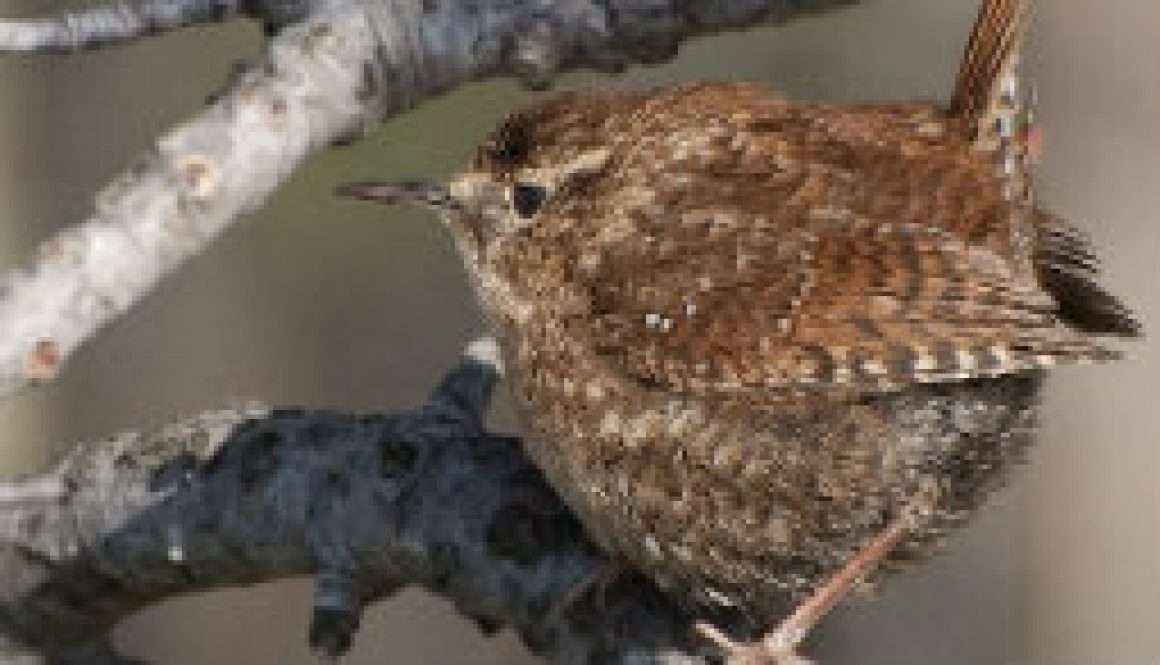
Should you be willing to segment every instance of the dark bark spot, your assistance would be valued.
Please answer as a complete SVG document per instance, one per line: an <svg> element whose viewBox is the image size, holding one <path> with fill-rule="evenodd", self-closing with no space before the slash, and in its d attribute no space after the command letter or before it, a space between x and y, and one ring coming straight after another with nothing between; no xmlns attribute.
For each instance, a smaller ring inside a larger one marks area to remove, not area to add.
<svg viewBox="0 0 1160 665"><path fill-rule="evenodd" d="M84 566L82 570L77 571L76 583L80 585L84 594L99 599L113 596L124 595L127 591L125 582L120 578L92 566Z"/></svg>
<svg viewBox="0 0 1160 665"><path fill-rule="evenodd" d="M316 448L320 448L326 446L336 437L338 430L334 425L328 423L316 422L310 424L306 432L310 443Z"/></svg>
<svg viewBox="0 0 1160 665"><path fill-rule="evenodd" d="M273 430L266 430L257 434L250 440L248 452L252 455L263 455L272 453L282 442L282 438L281 434Z"/></svg>
<svg viewBox="0 0 1160 665"><path fill-rule="evenodd" d="M148 490L155 493L188 483L189 476L197 469L197 457L189 452L184 452L169 460L153 471L148 482Z"/></svg>
<svg viewBox="0 0 1160 665"><path fill-rule="evenodd" d="M478 463L488 463L497 459L522 455L521 445L519 440L513 437L486 436L472 439L468 447L468 451L472 460Z"/></svg>
<svg viewBox="0 0 1160 665"><path fill-rule="evenodd" d="M50 580L42 586L39 595L43 597L54 598L63 607L71 612L82 614L88 611L87 601L91 598L84 593L83 584L84 575L72 575Z"/></svg>
<svg viewBox="0 0 1160 665"><path fill-rule="evenodd" d="M327 472L325 480L327 491L331 493L340 499L344 499L348 497L350 493L350 482L345 473L332 469Z"/></svg>
<svg viewBox="0 0 1160 665"><path fill-rule="evenodd" d="M677 37L666 34L653 34L641 39L635 49L637 56L642 64L660 64L672 60L678 53L681 44Z"/></svg>
<svg viewBox="0 0 1160 665"><path fill-rule="evenodd" d="M277 431L267 430L256 435L250 440L241 463L240 480L244 492L251 492L277 468L276 450L282 442L282 437Z"/></svg>
<svg viewBox="0 0 1160 665"><path fill-rule="evenodd" d="M363 61L361 71L360 83L355 92L355 99L360 103L367 103L376 97L380 89L379 82L374 63L370 61Z"/></svg>
<svg viewBox="0 0 1160 665"><path fill-rule="evenodd" d="M510 559L523 568L533 565L542 557L550 553L561 550L582 539L575 521L564 513L555 510L547 511L537 510L526 504L508 504L497 510L486 530L485 541L489 554L496 557Z"/></svg>
<svg viewBox="0 0 1160 665"><path fill-rule="evenodd" d="M214 22L222 22L229 18L231 13L231 7L230 3L222 2L214 2L210 7L210 20Z"/></svg>
<svg viewBox="0 0 1160 665"><path fill-rule="evenodd" d="M552 641L546 631L538 629L534 626L528 626L519 629L518 633L522 642L527 646L530 651L536 653L545 651L550 645ZM543 615L543 612L532 614L535 616Z"/></svg>
<svg viewBox="0 0 1160 665"><path fill-rule="evenodd" d="M337 659L348 651L352 642L352 637L357 630L360 620L358 613L349 611L345 609L315 608L309 632L309 643L311 648L330 659Z"/></svg>
<svg viewBox="0 0 1160 665"><path fill-rule="evenodd" d="M43 514L38 512L30 512L23 515L19 521L19 527L22 537L31 538L38 536L44 525L45 518Z"/></svg>
<svg viewBox="0 0 1160 665"><path fill-rule="evenodd" d="M601 644L595 646L591 652L589 652L587 660L588 665L609 665L617 662L620 660L618 651L607 645Z"/></svg>
<svg viewBox="0 0 1160 665"><path fill-rule="evenodd" d="M194 531L201 534L213 534L219 529L220 525L217 517L212 515L207 515L196 520L193 526Z"/></svg>
<svg viewBox="0 0 1160 665"><path fill-rule="evenodd" d="M239 478L244 493L249 493L254 491L258 485L274 471L277 465L274 461L268 458L258 458L248 462L242 467Z"/></svg>
<svg viewBox="0 0 1160 665"><path fill-rule="evenodd" d="M228 452L228 446L222 446L222 448L215 452L202 466L201 472L203 476L209 476L215 474L222 466Z"/></svg>
<svg viewBox="0 0 1160 665"><path fill-rule="evenodd" d="M446 543L436 543L431 546L429 555L431 564L431 590L438 592L446 588L461 566L460 558L457 550L453 545Z"/></svg>
<svg viewBox="0 0 1160 665"><path fill-rule="evenodd" d="M237 425L225 441L225 445L221 445L201 466L201 473L205 476L211 475L220 470L237 443L252 442L257 439L258 432L265 423L264 419L248 418Z"/></svg>
<svg viewBox="0 0 1160 665"><path fill-rule="evenodd" d="M269 414L271 418L278 419L300 419L305 417L305 410L300 408L276 408L271 410Z"/></svg>
<svg viewBox="0 0 1160 665"><path fill-rule="evenodd" d="M406 442L392 439L385 436L379 441L381 474L386 478L397 479L412 472L418 454L413 445Z"/></svg>
<svg viewBox="0 0 1160 665"><path fill-rule="evenodd" d="M261 420L254 418L248 418L237 425L234 430L234 435L237 436L251 435L261 424Z"/></svg>
<svg viewBox="0 0 1160 665"><path fill-rule="evenodd" d="M498 633L504 627L504 623L497 619L491 617L475 614L466 615L476 626L484 637L491 637Z"/></svg>
<svg viewBox="0 0 1160 665"><path fill-rule="evenodd" d="M67 477L63 479L64 491L59 500L59 505L66 506L71 503L79 488L77 481L72 478Z"/></svg>
<svg viewBox="0 0 1160 665"><path fill-rule="evenodd" d="M366 426L381 426L386 424L389 420L386 415L379 413L369 414L363 415L358 418L358 424Z"/></svg>

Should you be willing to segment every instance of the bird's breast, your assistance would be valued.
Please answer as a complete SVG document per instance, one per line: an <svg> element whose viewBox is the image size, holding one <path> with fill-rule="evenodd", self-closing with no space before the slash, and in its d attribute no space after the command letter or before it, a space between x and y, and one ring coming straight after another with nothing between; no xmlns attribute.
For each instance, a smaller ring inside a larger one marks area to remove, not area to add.
<svg viewBox="0 0 1160 665"><path fill-rule="evenodd" d="M603 548L627 559L690 603L736 604L759 618L814 589L917 495L934 491L930 522L899 550L899 560L931 553L950 530L964 522L1030 440L1038 378L1025 376L915 387L900 393L863 398L802 393L771 398L752 394L697 396L668 392L618 375L604 359L564 342L549 349L526 344L513 346L513 388L525 428L528 453Z"/></svg>

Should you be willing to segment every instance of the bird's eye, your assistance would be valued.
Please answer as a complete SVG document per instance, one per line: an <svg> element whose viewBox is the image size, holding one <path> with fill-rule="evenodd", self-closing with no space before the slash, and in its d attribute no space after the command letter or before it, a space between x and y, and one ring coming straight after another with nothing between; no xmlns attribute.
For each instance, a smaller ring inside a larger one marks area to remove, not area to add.
<svg viewBox="0 0 1160 665"><path fill-rule="evenodd" d="M512 202L515 210L522 218L528 218L534 215L542 206L547 198L547 191L543 186L531 183L518 182L513 185Z"/></svg>

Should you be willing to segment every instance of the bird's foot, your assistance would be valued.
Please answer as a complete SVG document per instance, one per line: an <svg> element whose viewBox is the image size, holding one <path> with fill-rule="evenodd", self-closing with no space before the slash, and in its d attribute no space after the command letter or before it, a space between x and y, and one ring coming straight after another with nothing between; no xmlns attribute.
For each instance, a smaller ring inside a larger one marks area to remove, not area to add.
<svg viewBox="0 0 1160 665"><path fill-rule="evenodd" d="M707 622L698 622L694 629L705 638L716 645L724 657L727 665L814 665L812 661L797 654L796 647L801 638L783 631L781 626L755 642L736 642Z"/></svg>
<svg viewBox="0 0 1160 665"><path fill-rule="evenodd" d="M773 630L753 643L736 643L715 628L705 623L697 623L696 630L719 647L730 665L805 665L812 662L797 655L798 646L822 618L863 578L890 554L917 522L919 511L908 509L881 533L862 547L843 567L832 576Z"/></svg>

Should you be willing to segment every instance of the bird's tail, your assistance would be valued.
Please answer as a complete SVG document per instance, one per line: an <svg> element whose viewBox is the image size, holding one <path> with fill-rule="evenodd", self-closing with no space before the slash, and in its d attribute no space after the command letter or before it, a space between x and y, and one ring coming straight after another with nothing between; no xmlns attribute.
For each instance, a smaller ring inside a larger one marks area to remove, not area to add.
<svg viewBox="0 0 1160 665"><path fill-rule="evenodd" d="M1026 23L1032 0L982 0L979 15L964 54L950 107L951 113L974 120L982 120L995 111L1018 104L1018 69Z"/></svg>
<svg viewBox="0 0 1160 665"><path fill-rule="evenodd" d="M966 48L949 110L952 115L966 120L978 150L994 155L998 172L1003 182L1005 198L1012 203L1011 238L1012 257L1018 262L1021 273L1029 278L1035 274L1031 260L1036 236L1030 214L1033 196L1029 172L1038 157L1040 140L1034 117L1035 96L1028 85L1025 91L1020 78L1020 61L1026 25L1033 0L982 0L977 21Z"/></svg>

